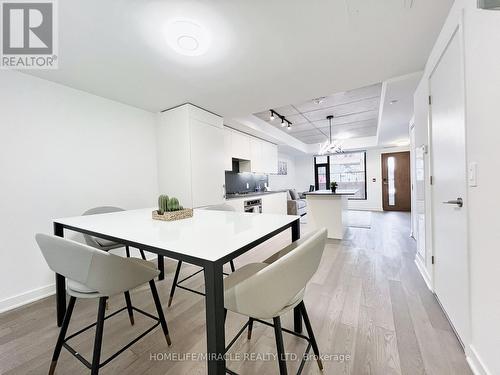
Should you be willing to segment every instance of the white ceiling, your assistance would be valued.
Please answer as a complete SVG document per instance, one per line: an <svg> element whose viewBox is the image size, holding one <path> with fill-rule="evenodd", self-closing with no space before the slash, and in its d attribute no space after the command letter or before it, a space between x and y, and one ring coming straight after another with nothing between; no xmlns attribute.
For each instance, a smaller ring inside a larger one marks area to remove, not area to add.
<svg viewBox="0 0 500 375"><path fill-rule="evenodd" d="M362 88L338 93L324 97L319 101L314 99L298 104L290 105L272 109L292 123L291 128L286 130L290 135L307 144L324 142L329 139L329 121L325 118L330 115L334 116L332 123L332 139L341 139L373 136L377 135L377 129L382 83ZM281 119L277 117L270 121L270 110L254 114L259 118L282 130Z"/></svg>
<svg viewBox="0 0 500 375"><path fill-rule="evenodd" d="M311 98L362 87L422 69L453 0L386 0L382 1L350 0L285 0L263 1L228 0L211 1L92 0L59 1L59 69L54 71L32 71L28 73L151 111L158 111L186 102L191 102L229 118L257 112L291 103L301 103ZM161 30L169 19L180 16L194 19L212 33L213 44L204 56L193 57L176 55L165 43Z"/></svg>

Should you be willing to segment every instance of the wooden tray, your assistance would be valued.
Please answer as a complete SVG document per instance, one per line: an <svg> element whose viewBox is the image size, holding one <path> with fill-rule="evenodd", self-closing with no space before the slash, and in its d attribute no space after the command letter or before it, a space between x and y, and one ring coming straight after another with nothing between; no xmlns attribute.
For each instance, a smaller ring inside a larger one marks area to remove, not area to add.
<svg viewBox="0 0 500 375"><path fill-rule="evenodd" d="M152 217L154 220L171 221L179 220L189 218L193 216L193 210L191 209L182 209L184 210L174 211L164 212L164 214L160 215L156 209L152 213Z"/></svg>

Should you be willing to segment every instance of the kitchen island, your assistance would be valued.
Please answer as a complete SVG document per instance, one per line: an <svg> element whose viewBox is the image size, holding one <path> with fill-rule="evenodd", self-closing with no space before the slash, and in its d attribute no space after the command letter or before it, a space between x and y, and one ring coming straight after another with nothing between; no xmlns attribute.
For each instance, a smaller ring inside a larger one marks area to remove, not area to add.
<svg viewBox="0 0 500 375"><path fill-rule="evenodd" d="M307 215L308 226L315 228L325 227L328 231L328 238L337 239L342 239L345 231L345 213L347 210L347 202L349 196L354 196L357 192L357 190L338 190L334 193L330 190L321 190L305 193L307 201L308 214Z"/></svg>

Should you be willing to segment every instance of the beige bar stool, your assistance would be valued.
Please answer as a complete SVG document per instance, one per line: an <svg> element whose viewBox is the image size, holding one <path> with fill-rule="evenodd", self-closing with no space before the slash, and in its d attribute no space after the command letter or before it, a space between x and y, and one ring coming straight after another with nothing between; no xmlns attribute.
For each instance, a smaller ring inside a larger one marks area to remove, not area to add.
<svg viewBox="0 0 500 375"><path fill-rule="evenodd" d="M70 299L54 351L50 368L49 375L53 375L61 351L63 346L90 370L92 375L98 374L100 368L108 363L140 339L161 325L168 345L171 344L167 325L163 312L154 279L160 273L153 263L137 258L125 258L70 240L55 236L40 233L35 236L37 242L48 265L51 270L67 278L67 289ZM117 352L101 363L100 359L104 324L105 320L129 308L156 321L156 323ZM149 282L158 316L154 316L127 303L127 306L105 317L105 308L108 297L125 292ZM88 326L69 336L66 336L71 317L77 298L82 298L86 299L95 298L99 299L97 322ZM76 350L68 344L69 340L95 326L96 330L92 362L88 361Z"/></svg>
<svg viewBox="0 0 500 375"><path fill-rule="evenodd" d="M251 325L256 321L266 325L274 327L280 373L282 375L287 374L287 369L283 342L282 331L307 340L308 344L306 351L297 373L300 374L305 364L306 355L312 347L319 369L323 369L319 351L305 305L303 301L306 285L318 269L325 245L327 236L327 229L320 229L284 249L276 254L265 262L248 264L237 270L224 279L224 299L225 309L237 313L248 316L249 320L230 343L226 349L226 353L248 326L250 339L251 335ZM307 337L281 327L281 316L296 307L300 309L308 333ZM272 318L273 324L263 320ZM231 374L236 374L230 370L226 371Z"/></svg>
<svg viewBox="0 0 500 375"><path fill-rule="evenodd" d="M116 248L125 247L127 257L130 257L130 250L128 245L124 245L116 242L84 234L85 241L88 245L104 251L108 251ZM124 211L124 209L118 207L110 206L101 206L90 209L83 213L83 216L89 215L109 213L116 212ZM160 273L158 279L163 281L164 277L164 257L161 255L157 255L158 267ZM146 260L145 252L141 249L138 249L140 253L142 259Z"/></svg>
<svg viewBox="0 0 500 375"><path fill-rule="evenodd" d="M200 295L205 296L205 293L200 292L182 285L184 282L190 279L203 271L203 268L195 272L180 280L178 280L183 262L182 261L178 261L171 289L168 303L168 307L170 307L172 303L176 288L178 287L184 290ZM236 211L232 206L225 204L219 204L205 207L206 210L219 211ZM235 271L235 266L233 260L230 260L231 273Z"/></svg>
<svg viewBox="0 0 500 375"><path fill-rule="evenodd" d="M128 245L124 245L116 242L96 237L86 234L84 234L84 239L87 244L88 245L104 251L109 251L118 248L125 247L127 257L130 257L130 250ZM100 206L88 210L83 213L83 216L116 212L124 211L124 209L119 207L107 206ZM139 249L142 259L146 259L144 251L141 249Z"/></svg>

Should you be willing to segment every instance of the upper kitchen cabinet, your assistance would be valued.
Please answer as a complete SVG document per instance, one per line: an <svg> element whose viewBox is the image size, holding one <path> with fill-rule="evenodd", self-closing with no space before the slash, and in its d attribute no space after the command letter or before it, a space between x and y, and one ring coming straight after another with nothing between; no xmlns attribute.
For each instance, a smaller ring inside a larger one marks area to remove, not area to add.
<svg viewBox="0 0 500 375"><path fill-rule="evenodd" d="M231 143L232 157L239 159L250 160L250 138L248 135L235 131L231 131Z"/></svg>
<svg viewBox="0 0 500 375"><path fill-rule="evenodd" d="M224 169L227 171L231 171L232 169L232 130L226 127L225 126L223 130L224 138Z"/></svg>
<svg viewBox="0 0 500 375"><path fill-rule="evenodd" d="M277 174L278 170L278 150L277 145L267 142L262 142L262 162L265 173L273 174Z"/></svg>
<svg viewBox="0 0 500 375"><path fill-rule="evenodd" d="M266 172L263 164L262 151L263 147L262 145L264 142L259 139L251 137L250 140L250 156L251 168L251 172L258 173Z"/></svg>
<svg viewBox="0 0 500 375"><path fill-rule="evenodd" d="M249 135L240 132L227 127L224 127L224 159L225 170L232 170L232 158L250 161L245 163L240 162L240 168L245 164L245 168L239 170L247 172L273 174L277 173L278 165L278 150L277 145L271 143Z"/></svg>
<svg viewBox="0 0 500 375"><path fill-rule="evenodd" d="M158 135L157 139L159 192L177 197L183 206L193 208L222 203L224 195L224 149L225 144L224 140L223 119L218 116L190 104L186 104L179 107L158 114Z"/></svg>

